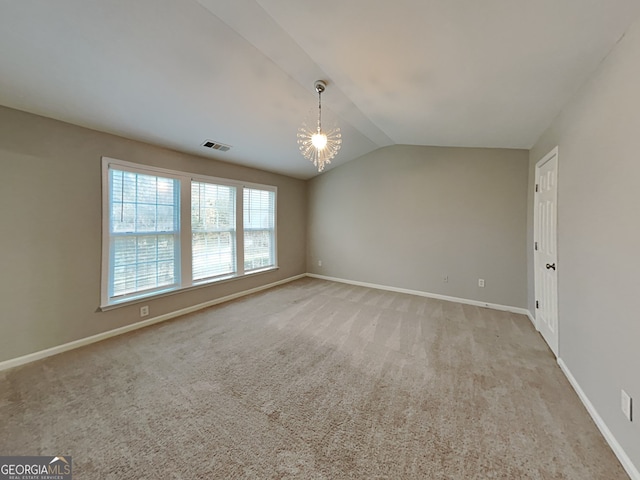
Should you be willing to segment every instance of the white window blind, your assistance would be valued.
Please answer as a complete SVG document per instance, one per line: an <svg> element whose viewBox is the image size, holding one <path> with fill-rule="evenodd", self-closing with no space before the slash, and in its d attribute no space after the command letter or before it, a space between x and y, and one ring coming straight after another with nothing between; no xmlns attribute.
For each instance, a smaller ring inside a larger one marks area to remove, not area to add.
<svg viewBox="0 0 640 480"><path fill-rule="evenodd" d="M177 284L177 256L179 241L179 226L178 222L179 206L179 184L175 179L115 169L110 169L109 195L110 213L109 223L110 227L109 297L113 299L126 297L141 292L158 290Z"/></svg>
<svg viewBox="0 0 640 480"><path fill-rule="evenodd" d="M244 252L244 270L248 271L270 267L275 265L275 192L270 190L264 190L253 188L243 188Z"/></svg>
<svg viewBox="0 0 640 480"><path fill-rule="evenodd" d="M191 218L192 240L192 264L193 280L197 281L222 275L228 275L236 272L236 219L235 210L236 187L193 181L191 185Z"/></svg>

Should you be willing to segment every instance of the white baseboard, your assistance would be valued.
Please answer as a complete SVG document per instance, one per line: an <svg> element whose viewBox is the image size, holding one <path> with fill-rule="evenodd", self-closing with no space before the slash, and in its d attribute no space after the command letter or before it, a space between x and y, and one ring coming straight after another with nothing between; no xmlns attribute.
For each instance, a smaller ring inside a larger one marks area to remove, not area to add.
<svg viewBox="0 0 640 480"><path fill-rule="evenodd" d="M557 361L561 369L578 395L584 405L597 426L625 470L632 480L640 480L640 472L633 463L599 414L578 383L563 360L559 358Z"/></svg>
<svg viewBox="0 0 640 480"><path fill-rule="evenodd" d="M233 294L195 305L129 325L77 340L36 352L15 358L0 362L0 371L5 370L36 361L51 356L84 346L168 320L199 310L255 293L305 277L307 274L302 274L291 277L279 281Z"/></svg>
<svg viewBox="0 0 640 480"><path fill-rule="evenodd" d="M527 310L527 315L535 329L538 330L537 325L536 319L535 318L532 314L531 311Z"/></svg>
<svg viewBox="0 0 640 480"><path fill-rule="evenodd" d="M525 315L531 318L529 310L523 308L490 303L450 296L415 290L394 287L358 281L320 275L311 273L307 273L308 277L360 286L377 289L409 294L459 303L483 307L503 311Z"/></svg>

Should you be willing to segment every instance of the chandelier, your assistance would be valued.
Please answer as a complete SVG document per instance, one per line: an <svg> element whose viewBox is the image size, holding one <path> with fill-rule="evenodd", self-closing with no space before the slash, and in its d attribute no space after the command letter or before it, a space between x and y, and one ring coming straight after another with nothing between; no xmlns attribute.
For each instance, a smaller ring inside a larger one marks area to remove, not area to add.
<svg viewBox="0 0 640 480"><path fill-rule="evenodd" d="M321 95L324 91L326 87L326 82L318 79L315 83L315 89L318 94L318 115L317 122L305 120L298 129L297 137L297 141L301 154L313 163L318 168L318 172L322 172L327 164L334 158L340 149L342 141L340 128L334 125L327 129L322 129L321 104Z"/></svg>

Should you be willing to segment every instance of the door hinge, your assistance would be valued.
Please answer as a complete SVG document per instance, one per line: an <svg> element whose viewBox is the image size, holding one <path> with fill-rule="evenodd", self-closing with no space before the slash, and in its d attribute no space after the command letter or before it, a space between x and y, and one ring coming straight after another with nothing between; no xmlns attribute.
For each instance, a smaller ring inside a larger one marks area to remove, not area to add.
<svg viewBox="0 0 640 480"><path fill-rule="evenodd" d="M538 193L539 191L539 184L536 184L535 187L535 192Z"/></svg>
<svg viewBox="0 0 640 480"><path fill-rule="evenodd" d="M536 242L538 241L534 242L534 250L536 250L537 252L538 248L538 242Z"/></svg>
<svg viewBox="0 0 640 480"><path fill-rule="evenodd" d="M538 309L539 309L539 301L536 300L535 304L535 308Z"/></svg>

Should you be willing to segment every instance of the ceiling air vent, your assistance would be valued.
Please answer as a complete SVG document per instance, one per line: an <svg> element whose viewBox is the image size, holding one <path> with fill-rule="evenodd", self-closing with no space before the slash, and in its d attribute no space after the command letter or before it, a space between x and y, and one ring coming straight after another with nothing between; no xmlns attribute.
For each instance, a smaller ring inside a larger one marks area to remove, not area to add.
<svg viewBox="0 0 640 480"><path fill-rule="evenodd" d="M224 152L228 151L231 147L232 146L213 141L209 140L207 140L201 145L205 147L223 152Z"/></svg>

